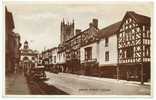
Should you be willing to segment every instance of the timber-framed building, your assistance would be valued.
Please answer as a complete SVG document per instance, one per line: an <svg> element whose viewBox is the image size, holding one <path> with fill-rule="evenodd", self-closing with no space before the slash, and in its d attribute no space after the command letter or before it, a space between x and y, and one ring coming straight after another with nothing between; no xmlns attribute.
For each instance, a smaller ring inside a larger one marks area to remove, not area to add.
<svg viewBox="0 0 156 100"><path fill-rule="evenodd" d="M130 11L126 13L122 21L121 25L119 29L119 33L117 34L118 40L117 42L118 46L118 61L120 74L120 78L122 79L126 79L133 78L136 80L140 80L142 75L144 76L144 80L150 79L150 33L150 25L151 27L150 19L149 17L138 14Z"/></svg>
<svg viewBox="0 0 156 100"><path fill-rule="evenodd" d="M75 25L74 21L71 23L67 23L63 20L61 23L61 28L60 43L55 53L57 60L55 63L59 68L61 72L65 72L77 74L89 75L101 77L129 80L141 81L142 83L150 80L150 73L151 68L150 64L151 54L150 56L151 49L150 34L151 36L150 28L151 26L150 17L145 16L131 11L127 11L123 18L119 21L106 27L99 29L98 24L98 19L94 18L87 29L83 30L77 29L75 31ZM53 55L53 53L50 54Z"/></svg>

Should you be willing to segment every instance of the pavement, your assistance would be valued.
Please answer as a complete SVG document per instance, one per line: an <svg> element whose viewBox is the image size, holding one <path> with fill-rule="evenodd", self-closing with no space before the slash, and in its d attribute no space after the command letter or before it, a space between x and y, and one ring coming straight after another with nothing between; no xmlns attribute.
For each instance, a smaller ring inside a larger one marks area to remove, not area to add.
<svg viewBox="0 0 156 100"><path fill-rule="evenodd" d="M87 76L73 74L65 73L60 73L56 74L48 72L46 72L47 78L50 78L46 81L44 82L48 84L48 85L52 85L61 90L69 94L74 95L143 95L150 96L151 94L151 88L150 83L144 83L147 85L140 85L140 82L128 81L122 80L110 79L106 78L102 78Z"/></svg>
<svg viewBox="0 0 156 100"><path fill-rule="evenodd" d="M5 95L29 95L30 93L30 92L27 82L26 77L21 73L17 73L15 74L7 75L5 78Z"/></svg>
<svg viewBox="0 0 156 100"><path fill-rule="evenodd" d="M151 88L150 83L145 83L145 85L140 85L140 82L129 81L112 79L105 78L101 78L88 76L79 75L66 73L60 73L56 74L48 72L46 72L47 77L48 79L43 82L46 84L48 84L41 87L45 90L45 86L46 86L48 93L47 95L55 94L50 92L55 92L56 88L57 89L65 92L63 93L61 93L61 95L65 95L64 93L72 95L129 95L139 95L150 96L151 94ZM21 73L17 73L7 76L6 76L5 80L6 78L5 84L6 84L5 88L6 96L9 95L31 95L30 87L29 87L25 76ZM55 88L50 89L51 86L57 87ZM60 94L60 92L57 93Z"/></svg>

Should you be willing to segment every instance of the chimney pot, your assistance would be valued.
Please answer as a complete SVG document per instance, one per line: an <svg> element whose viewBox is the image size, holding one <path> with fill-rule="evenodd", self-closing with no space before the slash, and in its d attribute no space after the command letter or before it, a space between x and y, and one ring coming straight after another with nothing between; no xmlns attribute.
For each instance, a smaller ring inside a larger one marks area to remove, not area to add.
<svg viewBox="0 0 156 100"><path fill-rule="evenodd" d="M92 23L89 23L89 28L90 28L94 25Z"/></svg>
<svg viewBox="0 0 156 100"><path fill-rule="evenodd" d="M76 29L76 35L79 34L80 34L81 30L80 29Z"/></svg>
<svg viewBox="0 0 156 100"><path fill-rule="evenodd" d="M96 28L98 28L98 19L95 19L94 17L92 24L93 22L93 26Z"/></svg>

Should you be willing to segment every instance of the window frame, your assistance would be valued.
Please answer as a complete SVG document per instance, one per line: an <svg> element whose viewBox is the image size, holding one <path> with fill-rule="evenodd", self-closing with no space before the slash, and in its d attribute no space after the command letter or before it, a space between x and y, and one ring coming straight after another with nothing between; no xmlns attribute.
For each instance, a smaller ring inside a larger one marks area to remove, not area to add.
<svg viewBox="0 0 156 100"><path fill-rule="evenodd" d="M105 39L105 47L108 47L109 42L109 38L107 36Z"/></svg>
<svg viewBox="0 0 156 100"><path fill-rule="evenodd" d="M85 60L91 60L92 58L92 47L86 47L85 50Z"/></svg>
<svg viewBox="0 0 156 100"><path fill-rule="evenodd" d="M133 58L134 51L132 45L130 48L129 46L126 50L126 58Z"/></svg>
<svg viewBox="0 0 156 100"><path fill-rule="evenodd" d="M105 54L105 61L109 61L109 51L106 51Z"/></svg>

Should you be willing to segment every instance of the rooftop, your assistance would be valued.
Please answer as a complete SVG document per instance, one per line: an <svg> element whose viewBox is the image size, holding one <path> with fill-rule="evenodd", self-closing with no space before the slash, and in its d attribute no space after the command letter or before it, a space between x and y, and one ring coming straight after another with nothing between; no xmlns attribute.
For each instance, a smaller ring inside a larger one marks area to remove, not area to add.
<svg viewBox="0 0 156 100"><path fill-rule="evenodd" d="M116 30L117 32L121 24L121 21L120 21L118 22L117 22L114 24L108 26L102 29L98 32L98 36L99 38L108 37L114 34L115 34Z"/></svg>

